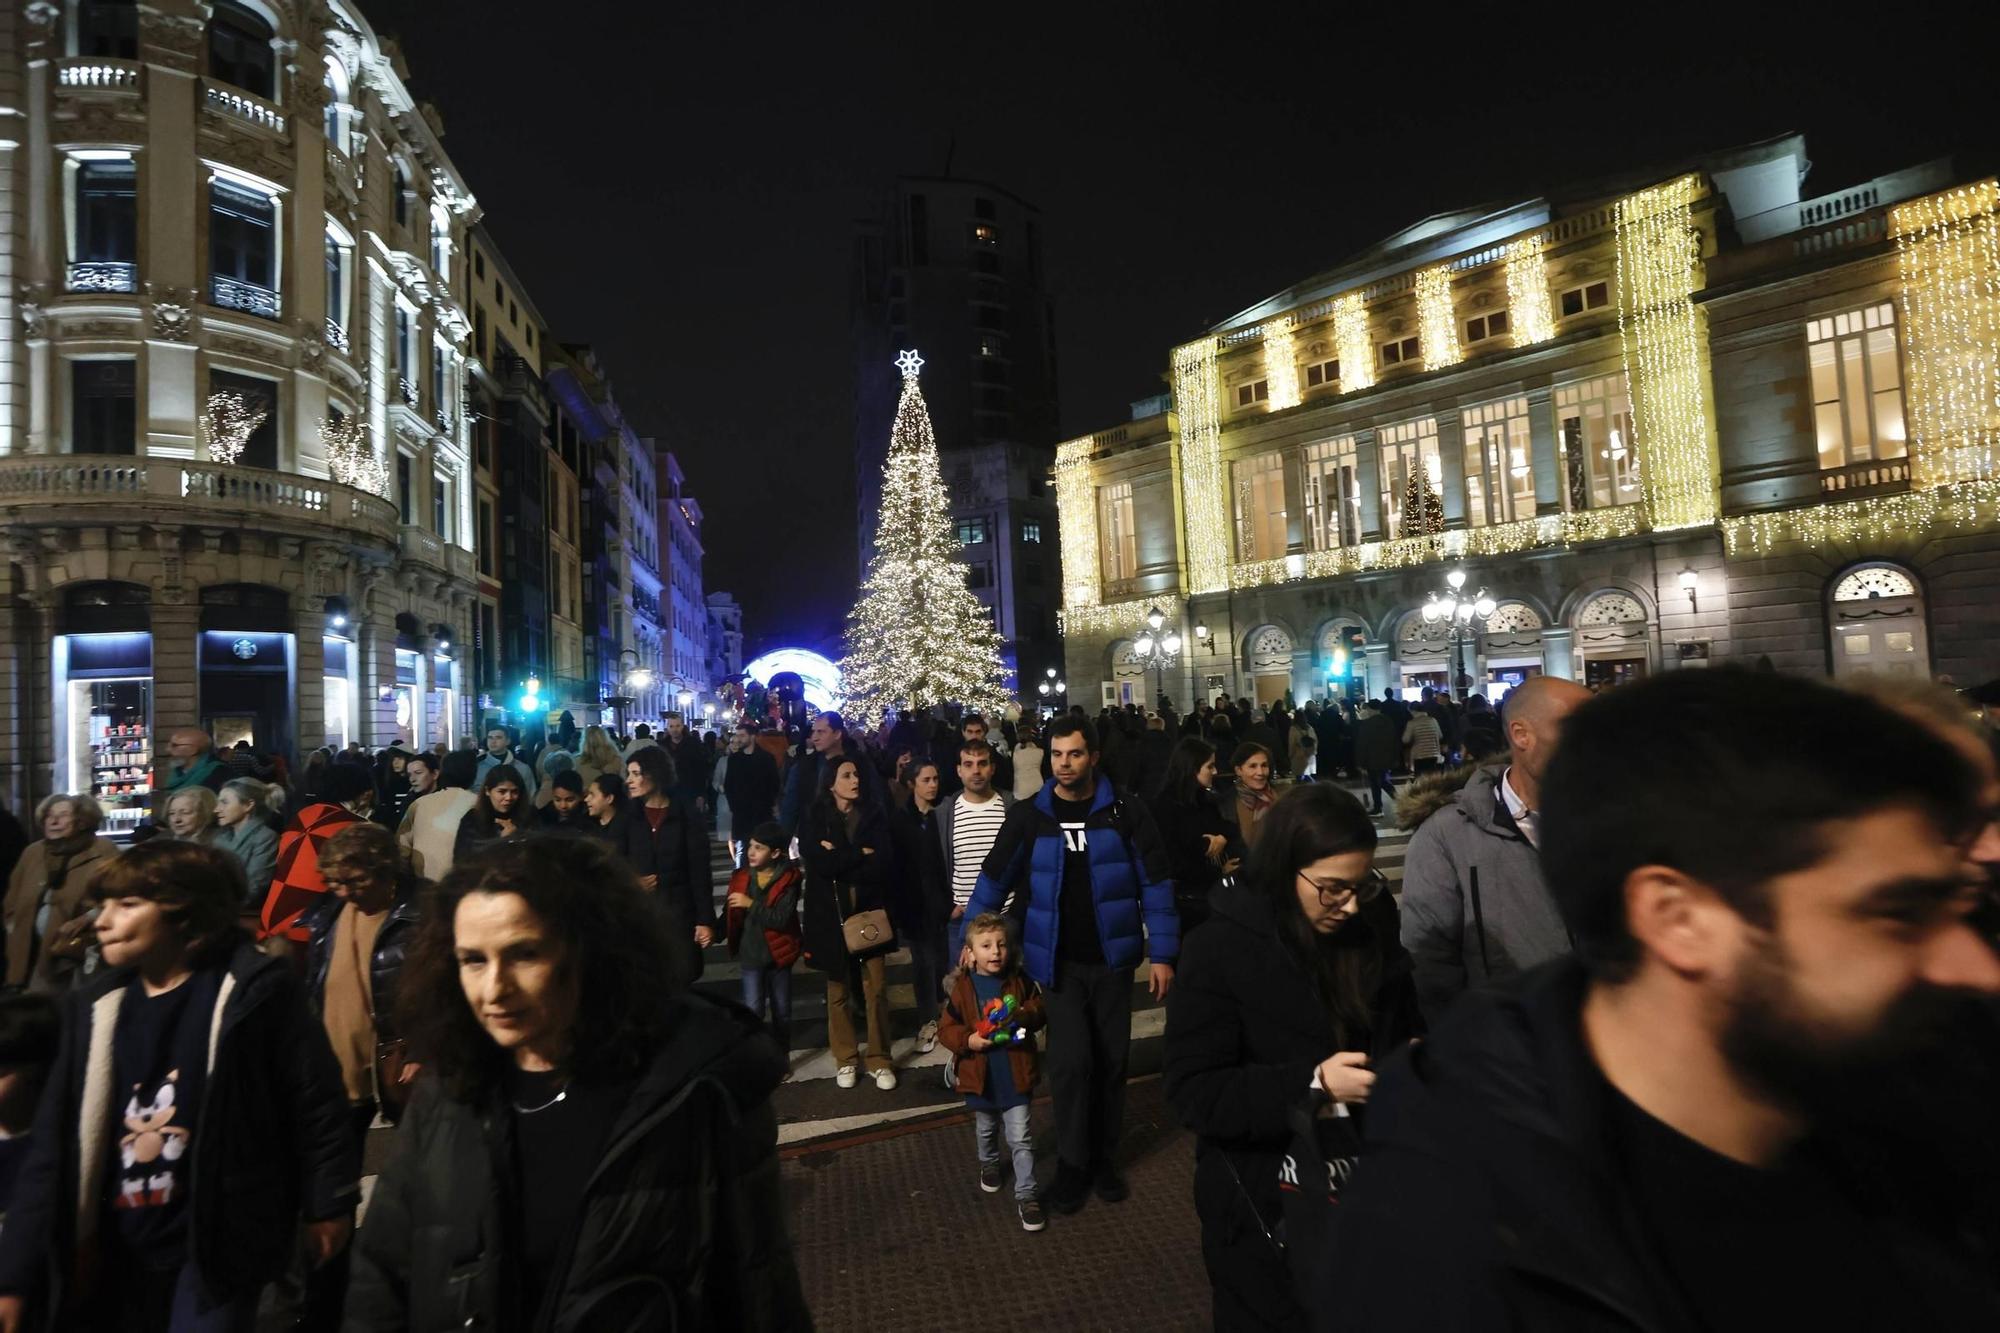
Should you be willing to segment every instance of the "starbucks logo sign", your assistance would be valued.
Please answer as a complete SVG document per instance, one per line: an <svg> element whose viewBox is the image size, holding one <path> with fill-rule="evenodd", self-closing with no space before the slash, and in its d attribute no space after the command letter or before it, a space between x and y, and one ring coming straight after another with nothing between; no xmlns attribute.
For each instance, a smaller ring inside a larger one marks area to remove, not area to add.
<svg viewBox="0 0 2000 1333"><path fill-rule="evenodd" d="M232 654L242 660L247 661L252 659L258 654L258 646L245 636L236 640L231 646Z"/></svg>

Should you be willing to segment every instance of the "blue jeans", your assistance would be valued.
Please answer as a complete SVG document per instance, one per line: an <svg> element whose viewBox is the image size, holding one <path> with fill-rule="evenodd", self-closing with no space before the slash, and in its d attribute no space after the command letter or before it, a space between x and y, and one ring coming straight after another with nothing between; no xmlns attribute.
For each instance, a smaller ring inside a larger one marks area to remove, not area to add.
<svg viewBox="0 0 2000 1333"><path fill-rule="evenodd" d="M744 1004L761 1019L765 1018L764 1003L768 996L770 1007L770 1022L774 1031L783 1040L788 1039L791 1014L791 969L769 966L762 968L745 968L741 974Z"/></svg>
<svg viewBox="0 0 2000 1333"><path fill-rule="evenodd" d="M1030 1106L1025 1103L1000 1111L973 1108L979 1157L982 1166L997 1164L1001 1158L1001 1142L1004 1130L1005 1144L1012 1157L1015 1178L1014 1193L1017 1202L1025 1202L1036 1198L1035 1162L1030 1133ZM995 1052L998 1058L1006 1058L1005 1050Z"/></svg>

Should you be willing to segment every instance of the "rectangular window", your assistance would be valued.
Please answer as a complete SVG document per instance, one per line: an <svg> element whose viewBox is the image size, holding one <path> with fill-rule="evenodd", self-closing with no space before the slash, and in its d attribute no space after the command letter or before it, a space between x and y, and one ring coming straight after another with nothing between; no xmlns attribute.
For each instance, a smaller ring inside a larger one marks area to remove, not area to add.
<svg viewBox="0 0 2000 1333"><path fill-rule="evenodd" d="M412 322L412 312L399 302L396 307L396 369L407 379L413 367Z"/></svg>
<svg viewBox="0 0 2000 1333"><path fill-rule="evenodd" d="M448 542L453 540L455 535L453 517L455 512L452 481L445 473L434 473L432 490L433 512L433 529L440 538Z"/></svg>
<svg viewBox="0 0 2000 1333"><path fill-rule="evenodd" d="M987 539L987 525L984 519L959 520L956 526L957 537L961 546L971 546L985 543Z"/></svg>
<svg viewBox="0 0 2000 1333"><path fill-rule="evenodd" d="M1419 337L1411 337L1389 342L1380 345L1380 358L1383 366L1388 366L1419 361L1421 344Z"/></svg>
<svg viewBox="0 0 2000 1333"><path fill-rule="evenodd" d="M1358 453L1356 437L1349 435L1305 446L1301 452L1303 497L1305 516L1305 539L1310 550L1323 551L1351 547L1362 542Z"/></svg>
<svg viewBox="0 0 2000 1333"><path fill-rule="evenodd" d="M1517 397L1465 410L1462 415L1467 518L1472 527L1499 524L1532 517L1536 511L1530 428L1526 398Z"/></svg>
<svg viewBox="0 0 2000 1333"><path fill-rule="evenodd" d="M491 576L494 570L494 512L492 504L483 498L477 502L477 563L480 573Z"/></svg>
<svg viewBox="0 0 2000 1333"><path fill-rule="evenodd" d="M1566 290L1560 294L1560 313L1565 317L1583 314L1588 310L1601 309L1609 304L1608 282L1599 282Z"/></svg>
<svg viewBox="0 0 2000 1333"><path fill-rule="evenodd" d="M482 602L480 606L480 640L477 646L477 673L481 685L491 687L498 674L499 641L497 631L497 611L491 604Z"/></svg>
<svg viewBox="0 0 2000 1333"><path fill-rule="evenodd" d="M84 0L77 8L77 53L83 56L105 58L136 59L138 44L138 7L129 0Z"/></svg>
<svg viewBox="0 0 2000 1333"><path fill-rule="evenodd" d="M1397 538L1419 534L1413 516L1405 514L1405 501L1411 490L1413 481L1421 476L1417 489L1420 497L1425 484L1433 494L1442 495L1442 479L1435 417L1425 417L1383 429L1379 434L1383 517L1386 537Z"/></svg>
<svg viewBox="0 0 2000 1333"><path fill-rule="evenodd" d="M277 386L273 381L213 369L210 373L210 394L225 392L236 394L248 402L261 403L265 409L264 419L249 436L237 461L242 466L275 470L278 465L277 449L279 420Z"/></svg>
<svg viewBox="0 0 2000 1333"><path fill-rule="evenodd" d="M1107 584L1118 584L1135 578L1137 573L1134 503L1131 483L1119 483L1099 489L1099 527L1101 544L1102 577Z"/></svg>
<svg viewBox="0 0 2000 1333"><path fill-rule="evenodd" d="M330 231L325 236L326 313L329 323L345 332L348 322L346 297L347 287L346 276L347 252Z"/></svg>
<svg viewBox="0 0 2000 1333"><path fill-rule="evenodd" d="M213 303L270 318L277 318L276 269L276 206L271 196L218 179L211 182L210 253Z"/></svg>
<svg viewBox="0 0 2000 1333"><path fill-rule="evenodd" d="M975 245L991 248L996 248L999 244L1000 238L998 228L988 223L978 223L972 229L972 240Z"/></svg>
<svg viewBox="0 0 2000 1333"><path fill-rule="evenodd" d="M120 160L96 160L77 163L75 174L75 231L73 260L82 271L71 272L71 290L136 291L136 171L134 162L128 158Z"/></svg>
<svg viewBox="0 0 2000 1333"><path fill-rule="evenodd" d="M71 451L77 454L136 454L136 362L131 359L110 360L79 360L71 363Z"/></svg>
<svg viewBox="0 0 2000 1333"><path fill-rule="evenodd" d="M991 569L983 563L967 565L967 587L974 590L983 590L992 586Z"/></svg>
<svg viewBox="0 0 2000 1333"><path fill-rule="evenodd" d="M412 461L408 455L399 452L397 458L397 490L399 511L401 522L406 525L412 524L414 520L414 511Z"/></svg>
<svg viewBox="0 0 2000 1333"><path fill-rule="evenodd" d="M1231 464L1238 536L1238 559L1245 561L1278 559L1286 553L1288 516L1285 503L1284 456L1280 453L1268 453Z"/></svg>
<svg viewBox="0 0 2000 1333"><path fill-rule="evenodd" d="M1336 385L1339 381L1340 375L1340 362L1335 358L1308 365L1305 370L1307 388Z"/></svg>
<svg viewBox="0 0 2000 1333"><path fill-rule="evenodd" d="M1834 469L1857 463L1908 456L1894 304L1884 303L1808 321L1807 336L1818 453L1822 469Z"/></svg>
<svg viewBox="0 0 2000 1333"><path fill-rule="evenodd" d="M1268 401L1269 393L1268 379L1262 379L1237 387L1236 401L1238 407L1247 407L1259 402Z"/></svg>
<svg viewBox="0 0 2000 1333"><path fill-rule="evenodd" d="M1024 522L1021 526L1021 538L1023 542L1040 544L1041 540L1041 525L1037 522Z"/></svg>
<svg viewBox="0 0 2000 1333"><path fill-rule="evenodd" d="M1466 324L1466 339L1467 343L1483 341L1488 338L1504 334L1509 331L1509 318L1507 310L1499 310L1469 320Z"/></svg>
<svg viewBox="0 0 2000 1333"><path fill-rule="evenodd" d="M449 396L447 391L445 350L434 342L430 380L433 410L440 413L448 411Z"/></svg>
<svg viewBox="0 0 2000 1333"><path fill-rule="evenodd" d="M474 277L479 278L485 277L485 270L483 253L475 251L473 257Z"/></svg>
<svg viewBox="0 0 2000 1333"><path fill-rule="evenodd" d="M1618 505L1640 500L1639 461L1634 443L1632 411L1625 380L1622 373L1558 387L1555 394L1559 450L1559 465L1565 509L1572 511Z"/></svg>

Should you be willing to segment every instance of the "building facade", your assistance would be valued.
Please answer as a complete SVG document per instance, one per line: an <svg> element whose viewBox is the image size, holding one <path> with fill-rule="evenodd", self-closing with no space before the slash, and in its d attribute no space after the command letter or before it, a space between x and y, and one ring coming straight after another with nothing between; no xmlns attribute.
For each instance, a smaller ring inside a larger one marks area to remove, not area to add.
<svg viewBox="0 0 2000 1333"><path fill-rule="evenodd" d="M1994 181L1963 182L1941 161L1808 197L1804 141L1789 136L1609 186L1425 219L1338 268L1271 297L1171 353L1171 400L1059 449L1067 680L1077 702L1247 694L1260 700L1447 686L1499 692L1538 672L1609 685L1660 670L1734 662L1839 676L1864 671L1948 675L1967 685L2000 673L2000 409L2000 266Z"/></svg>
<svg viewBox="0 0 2000 1333"><path fill-rule="evenodd" d="M698 718L713 704L710 694L714 678L708 670L708 615L702 591L703 551L701 538L702 512L699 501L687 493L685 472L672 450L656 446L659 485L657 527L665 584L661 610L665 637L664 660L677 707L684 707Z"/></svg>
<svg viewBox="0 0 2000 1333"><path fill-rule="evenodd" d="M138 823L152 797L156 731L187 723L293 755L323 743L451 742L471 721L463 662L476 616L471 436L461 404L469 320L457 293L476 201L440 145L437 115L412 101L398 57L349 4L295 5L178 3L146 6L77 2L26 5L0 27L0 76L16 123L0 172L0 516L9 550L0 567L0 729L14 740L0 760L0 795L16 807L49 790L95 791L116 829Z"/></svg>
<svg viewBox="0 0 2000 1333"><path fill-rule="evenodd" d="M901 350L915 348L926 360L925 390L970 586L995 615L1006 665L1021 680L1039 679L1059 658L1057 509L1049 480L1058 428L1053 302L1048 294L1039 210L995 185L960 180L906 177L898 182L881 221L863 225L856 240L852 293L856 386L855 446L860 569L864 575L872 554L883 466L901 385L894 359Z"/></svg>
<svg viewBox="0 0 2000 1333"><path fill-rule="evenodd" d="M733 594L725 591L719 591L706 596L707 639L706 672L712 688L719 692L724 684L743 672L744 656L743 613Z"/></svg>

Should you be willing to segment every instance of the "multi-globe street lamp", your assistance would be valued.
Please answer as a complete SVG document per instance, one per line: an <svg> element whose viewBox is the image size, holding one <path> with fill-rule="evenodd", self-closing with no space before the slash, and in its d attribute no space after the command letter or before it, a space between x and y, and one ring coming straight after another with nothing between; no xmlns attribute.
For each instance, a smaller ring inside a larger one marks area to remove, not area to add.
<svg viewBox="0 0 2000 1333"><path fill-rule="evenodd" d="M1421 613L1427 625L1443 625L1447 632L1448 661L1451 665L1448 684L1462 703L1470 683L1469 658L1461 664L1461 649L1470 647L1475 635L1483 629L1486 621L1495 611L1497 603L1484 587L1469 597L1463 592L1467 577L1462 569L1453 569L1446 576L1447 589L1441 594L1433 590Z"/></svg>
<svg viewBox="0 0 2000 1333"><path fill-rule="evenodd" d="M1156 605L1149 608L1145 618L1146 626L1135 639L1133 647L1133 658L1143 666L1151 666L1155 675L1155 689L1152 706L1157 706L1157 700L1163 692L1163 674L1165 669L1177 663L1183 647L1183 641L1178 629L1166 628L1166 615Z"/></svg>
<svg viewBox="0 0 2000 1333"><path fill-rule="evenodd" d="M1054 708L1054 696L1066 695L1066 680L1060 678L1056 667L1050 665L1046 670L1046 678L1038 684L1038 693L1045 699L1045 707Z"/></svg>
<svg viewBox="0 0 2000 1333"><path fill-rule="evenodd" d="M654 675L650 668L643 665L638 650L627 648L619 651L616 669L620 674L621 692L607 700L613 706L616 730L622 736L625 731L625 709L634 703L636 693L650 689L654 683ZM632 660L629 668L625 665L628 657Z"/></svg>

